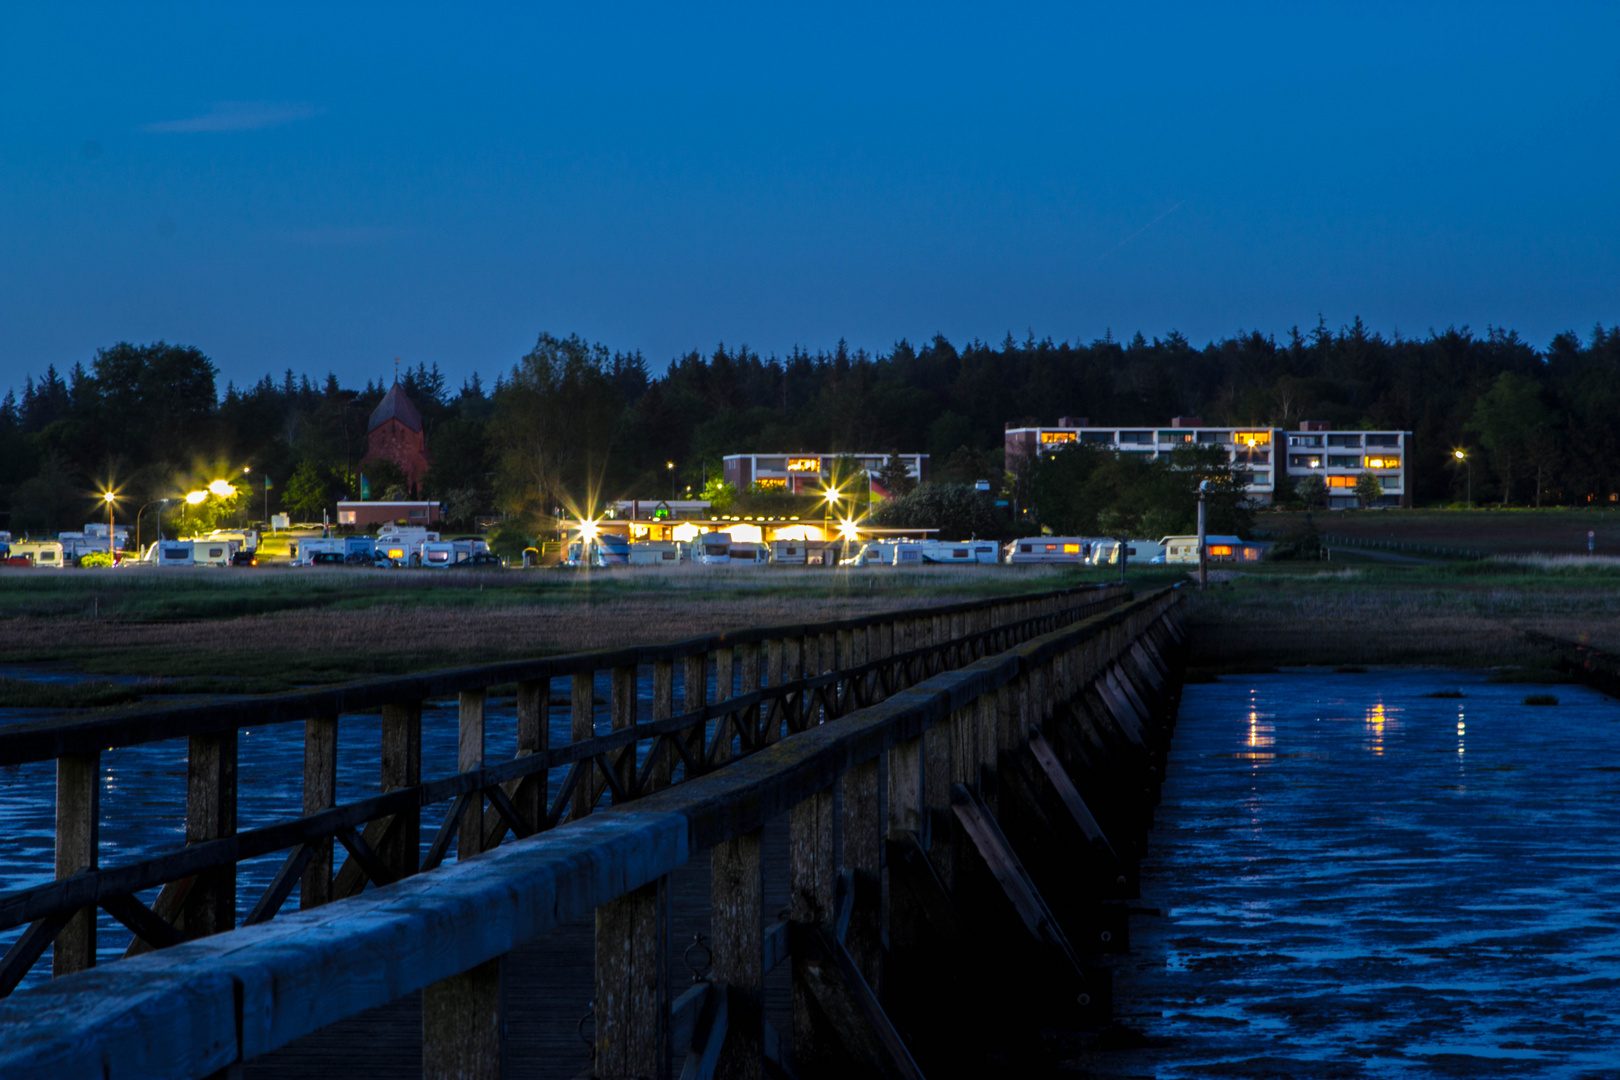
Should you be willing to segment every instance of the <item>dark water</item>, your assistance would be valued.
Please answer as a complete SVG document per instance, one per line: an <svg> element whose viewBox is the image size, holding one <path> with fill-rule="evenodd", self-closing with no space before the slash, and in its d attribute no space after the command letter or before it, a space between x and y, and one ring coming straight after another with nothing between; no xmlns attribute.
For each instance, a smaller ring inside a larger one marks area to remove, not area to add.
<svg viewBox="0 0 1620 1080"><path fill-rule="evenodd" d="M1620 1077L1620 704L1581 687L1489 685L1482 675L1440 671L1378 671L1357 675L1302 673L1226 679L1187 688L1140 903L1164 915L1132 918L1133 952L1116 971L1121 1027L1110 1041L1148 1045L1087 1055L1076 1063L1101 1076L1202 1077ZM1523 698L1537 692L1557 695L1556 707L1526 707ZM1441 690L1461 690L1460 700L1424 696Z"/></svg>

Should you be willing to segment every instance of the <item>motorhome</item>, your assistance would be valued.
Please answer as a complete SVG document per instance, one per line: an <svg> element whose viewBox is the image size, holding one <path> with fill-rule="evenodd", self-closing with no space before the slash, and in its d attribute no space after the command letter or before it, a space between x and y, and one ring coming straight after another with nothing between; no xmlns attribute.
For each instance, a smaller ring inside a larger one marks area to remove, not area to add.
<svg viewBox="0 0 1620 1080"><path fill-rule="evenodd" d="M958 565L977 563L996 564L999 560L999 546L993 541L967 541L953 542L930 540L920 542L919 547L922 561L928 563Z"/></svg>
<svg viewBox="0 0 1620 1080"><path fill-rule="evenodd" d="M1095 542L1092 538L1078 537L1040 536L1011 541L1006 547L1006 561L1010 563L1052 563L1085 565L1091 560Z"/></svg>
<svg viewBox="0 0 1620 1080"><path fill-rule="evenodd" d="M1259 562L1266 557L1268 545L1255 542L1247 542L1234 535L1206 535L1205 540L1208 562ZM1164 563L1196 565L1199 561L1198 540L1197 535L1187 536L1168 536L1163 539Z"/></svg>
<svg viewBox="0 0 1620 1080"><path fill-rule="evenodd" d="M810 545L805 539L773 540L770 545L772 563L780 565L806 565L809 557ZM819 560L819 549L817 553Z"/></svg>
<svg viewBox="0 0 1620 1080"><path fill-rule="evenodd" d="M239 548L238 542L233 540L192 539L192 559L196 565L205 565L226 566L230 565L232 557Z"/></svg>
<svg viewBox="0 0 1620 1080"><path fill-rule="evenodd" d="M454 565L471 561L474 556L488 551L487 543L479 539L458 539L446 541L428 541L423 544L421 554L421 566L444 569Z"/></svg>
<svg viewBox="0 0 1620 1080"><path fill-rule="evenodd" d="M10 544L9 559L27 558L32 566L39 568L60 568L67 564L62 543L55 541L21 541Z"/></svg>
<svg viewBox="0 0 1620 1080"><path fill-rule="evenodd" d="M388 564L397 567L421 565L422 544L441 540L440 533L419 527L395 527L378 534L375 543L376 559L380 563L386 560Z"/></svg>
<svg viewBox="0 0 1620 1080"><path fill-rule="evenodd" d="M667 565L676 564L689 559L689 551L686 544L672 540L664 541L647 541L632 543L629 548L629 565Z"/></svg>
<svg viewBox="0 0 1620 1080"><path fill-rule="evenodd" d="M766 565L771 561L771 547L763 542L735 540L728 533L712 532L697 537L695 541L695 561L708 565Z"/></svg>
<svg viewBox="0 0 1620 1080"><path fill-rule="evenodd" d="M86 553L108 553L108 527L106 523L90 523L85 525L83 531L58 533L57 540L63 547L62 557L65 564L73 564ZM115 544L119 551L128 547L129 531L128 527L118 526L114 530Z"/></svg>
<svg viewBox="0 0 1620 1080"><path fill-rule="evenodd" d="M840 561L840 566L917 565L923 561L922 544L913 540L877 540L867 542L854 554Z"/></svg>
<svg viewBox="0 0 1620 1080"><path fill-rule="evenodd" d="M151 561L160 566L191 566L196 565L194 557L195 542L190 540L163 540L153 544L142 561Z"/></svg>
<svg viewBox="0 0 1620 1080"><path fill-rule="evenodd" d="M1165 545L1161 542L1139 539L1131 539L1125 546L1127 563L1161 563L1165 561ZM1121 543L1117 540L1101 540L1094 542L1091 566L1115 566L1119 564Z"/></svg>
<svg viewBox="0 0 1620 1080"><path fill-rule="evenodd" d="M598 534L589 537L579 536L569 542L563 565L571 567L600 567L629 565L631 544L626 537L616 535Z"/></svg>
<svg viewBox="0 0 1620 1080"><path fill-rule="evenodd" d="M225 540L236 541L239 550L251 552L257 552L260 538L257 529L215 529L204 535L193 537L194 540L216 541Z"/></svg>
<svg viewBox="0 0 1620 1080"><path fill-rule="evenodd" d="M317 565L317 556L325 556L338 555L346 562L349 553L349 541L356 538L333 537L329 538L312 537L304 539L299 543L298 554L293 564L297 566L310 566ZM319 563L323 565L331 561L330 559L320 559Z"/></svg>

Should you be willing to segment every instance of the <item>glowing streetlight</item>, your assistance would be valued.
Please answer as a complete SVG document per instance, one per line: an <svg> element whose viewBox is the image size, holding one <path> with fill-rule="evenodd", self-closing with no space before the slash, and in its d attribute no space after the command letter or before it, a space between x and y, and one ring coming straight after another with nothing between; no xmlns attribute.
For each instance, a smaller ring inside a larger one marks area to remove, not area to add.
<svg viewBox="0 0 1620 1080"><path fill-rule="evenodd" d="M236 494L236 488L226 480L221 479L211 482L207 487L208 492L222 499L231 497Z"/></svg>
<svg viewBox="0 0 1620 1080"><path fill-rule="evenodd" d="M836 487L830 487L825 489L823 496L824 502L823 527L822 532L823 546L823 560L830 566L836 565L836 560L829 559L828 555L831 550L829 534L829 521L831 512L840 497L840 493Z"/></svg>
<svg viewBox="0 0 1620 1080"><path fill-rule="evenodd" d="M103 493L103 499L106 505L108 517L109 556L116 566L116 551L114 525L114 507L117 496L114 491L108 490Z"/></svg>
<svg viewBox="0 0 1620 1080"><path fill-rule="evenodd" d="M1454 458L1459 461L1464 463L1467 468L1467 504L1470 511L1472 507L1471 484L1471 460L1462 448L1454 451Z"/></svg>
<svg viewBox="0 0 1620 1080"><path fill-rule="evenodd" d="M672 461L667 461L666 466L670 483L671 499L675 499L675 479L673 475L673 470L676 464Z"/></svg>
<svg viewBox="0 0 1620 1080"><path fill-rule="evenodd" d="M188 504L194 506L202 504L208 496L208 492L203 490L195 490L190 492L184 497L184 501Z"/></svg>

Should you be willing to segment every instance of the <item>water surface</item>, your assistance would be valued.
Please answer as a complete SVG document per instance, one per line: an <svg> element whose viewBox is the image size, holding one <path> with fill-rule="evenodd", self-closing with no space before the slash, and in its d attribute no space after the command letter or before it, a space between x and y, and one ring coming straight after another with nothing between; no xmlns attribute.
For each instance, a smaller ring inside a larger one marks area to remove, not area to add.
<svg viewBox="0 0 1620 1080"><path fill-rule="evenodd" d="M1427 670L1376 670L1361 675L1306 672L1236 678L1187 687L1139 902L1164 914L1132 918L1133 952L1117 969L1116 1000L1122 1026L1111 1042L1148 1045L1088 1055L1080 1063L1102 1076L1205 1077L1620 1077L1620 704L1580 686L1489 685L1482 674ZM1531 693L1555 693L1557 707L1523 705ZM1461 699L1425 696L1459 690Z"/></svg>

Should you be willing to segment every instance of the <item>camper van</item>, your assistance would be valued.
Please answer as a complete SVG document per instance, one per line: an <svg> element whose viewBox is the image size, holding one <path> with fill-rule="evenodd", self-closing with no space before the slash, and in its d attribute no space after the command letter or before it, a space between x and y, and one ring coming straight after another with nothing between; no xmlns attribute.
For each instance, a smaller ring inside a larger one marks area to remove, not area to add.
<svg viewBox="0 0 1620 1080"><path fill-rule="evenodd" d="M159 566L195 566L194 553L194 540L161 540L154 544L142 561L150 560Z"/></svg>
<svg viewBox="0 0 1620 1080"><path fill-rule="evenodd" d="M632 543L629 548L629 565L673 565L689 559L689 552L686 545L678 541L648 541Z"/></svg>
<svg viewBox="0 0 1620 1080"><path fill-rule="evenodd" d="M64 555L64 547L60 542L50 541L21 541L10 544L10 559L27 559L30 565L37 568L60 568L67 564Z"/></svg>
<svg viewBox="0 0 1620 1080"><path fill-rule="evenodd" d="M626 536L598 534L590 537L577 536L569 542L563 565L571 567L601 567L629 565L631 545Z"/></svg>
<svg viewBox="0 0 1620 1080"><path fill-rule="evenodd" d="M1246 542L1235 536L1227 535L1206 535L1207 560L1211 563L1228 562L1261 562L1267 554L1267 545L1254 542ZM1194 535L1164 537L1165 563L1197 565L1198 561L1198 537Z"/></svg>
<svg viewBox="0 0 1620 1080"><path fill-rule="evenodd" d="M305 566L328 565L345 562L349 553L347 541L352 538L335 537L331 538L311 537L300 541L294 565Z"/></svg>
<svg viewBox="0 0 1620 1080"><path fill-rule="evenodd" d="M1165 562L1165 545L1160 542L1138 539L1131 539L1126 546L1127 566L1131 563L1151 564ZM1120 559L1120 543L1116 540L1101 540L1094 542L1091 566L1118 566Z"/></svg>
<svg viewBox="0 0 1620 1080"><path fill-rule="evenodd" d="M969 541L951 542L930 540L921 542L919 548L923 562L938 564L963 565L974 563L996 564L999 560L999 546L991 541Z"/></svg>
<svg viewBox="0 0 1620 1080"><path fill-rule="evenodd" d="M475 555L486 553L489 547L483 540L471 539L459 539L446 541L429 541L422 544L421 565L425 567L443 569L462 563L470 562Z"/></svg>
<svg viewBox="0 0 1620 1080"><path fill-rule="evenodd" d="M240 546L236 540L218 540L194 538L190 541L192 545L192 558L195 565L229 566L233 556Z"/></svg>
<svg viewBox="0 0 1620 1080"><path fill-rule="evenodd" d="M438 542L441 534L418 527L394 527L378 535L375 541L376 560L378 565L386 565L395 567L418 566L422 563L422 545L429 542Z"/></svg>
<svg viewBox="0 0 1620 1080"><path fill-rule="evenodd" d="M806 540L800 539L778 540L770 542L771 562L780 565L807 565L810 546Z"/></svg>
<svg viewBox="0 0 1620 1080"><path fill-rule="evenodd" d="M771 548L762 542L734 540L729 533L712 532L697 537L694 542L695 561L708 565L765 565L770 562Z"/></svg>
<svg viewBox="0 0 1620 1080"><path fill-rule="evenodd" d="M259 545L259 533L253 529L215 529L203 536L194 537L195 540L214 541L227 540L236 542L238 551L256 552Z"/></svg>
<svg viewBox="0 0 1620 1080"><path fill-rule="evenodd" d="M1007 545L1006 554L1008 563L1053 563L1083 565L1091 561L1095 540L1083 537L1042 536L1015 540Z"/></svg>

